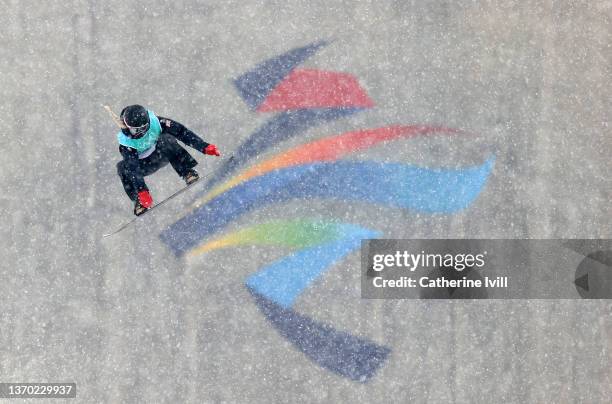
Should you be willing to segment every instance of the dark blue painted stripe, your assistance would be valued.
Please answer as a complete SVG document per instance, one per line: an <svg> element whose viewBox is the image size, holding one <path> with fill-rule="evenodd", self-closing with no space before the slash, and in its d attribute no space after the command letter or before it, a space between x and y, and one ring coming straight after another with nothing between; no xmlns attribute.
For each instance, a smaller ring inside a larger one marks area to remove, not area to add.
<svg viewBox="0 0 612 404"><path fill-rule="evenodd" d="M386 360L390 352L389 348L335 329L329 325L317 322L310 318L302 315L293 310L284 308L249 288L258 307L283 337L287 339L297 348L318 365L346 378L360 382L366 382L373 377Z"/></svg>

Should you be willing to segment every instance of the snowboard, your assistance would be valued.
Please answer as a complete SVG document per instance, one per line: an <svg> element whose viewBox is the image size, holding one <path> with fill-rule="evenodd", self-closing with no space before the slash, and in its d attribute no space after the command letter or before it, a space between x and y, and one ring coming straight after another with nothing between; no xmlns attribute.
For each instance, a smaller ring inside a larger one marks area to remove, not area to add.
<svg viewBox="0 0 612 404"><path fill-rule="evenodd" d="M105 238L116 234L128 227L133 223L153 210L169 201L170 200L179 195L187 190L192 187L202 179L202 176L196 180L182 188L145 211L141 214L135 217L129 221L123 224L111 233L105 234L101 237Z"/></svg>

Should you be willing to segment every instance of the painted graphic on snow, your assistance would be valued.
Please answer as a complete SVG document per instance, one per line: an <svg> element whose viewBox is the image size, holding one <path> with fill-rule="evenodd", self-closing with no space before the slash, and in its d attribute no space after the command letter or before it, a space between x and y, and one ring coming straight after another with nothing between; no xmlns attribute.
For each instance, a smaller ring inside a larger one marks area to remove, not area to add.
<svg viewBox="0 0 612 404"><path fill-rule="evenodd" d="M233 153L234 158L222 165L185 215L161 233L160 237L177 256L203 254L217 249L243 245L282 246L291 251L286 256L265 266L245 280L245 286L253 296L254 302L276 330L315 363L337 374L355 381L365 382L373 377L389 356L391 348L300 314L295 307L296 299L334 264L359 249L362 239L384 237L381 232L354 224L335 221L298 218L261 223L227 234L219 234L226 226L246 213L291 200L331 199L349 203L353 201L426 213L452 213L467 208L481 193L494 165L493 156L479 165L457 169L431 168L399 163L344 160L351 155L381 144L405 141L416 136L464 136L463 132L450 128L418 125L392 126L360 130L329 136L294 147L254 163L254 150L261 154L283 141L297 137L310 128L375 106L355 77L349 74L313 69L298 69L299 65L327 44L323 41L293 50L264 62L234 80L238 93L255 113L274 113L269 120L247 137Z"/></svg>

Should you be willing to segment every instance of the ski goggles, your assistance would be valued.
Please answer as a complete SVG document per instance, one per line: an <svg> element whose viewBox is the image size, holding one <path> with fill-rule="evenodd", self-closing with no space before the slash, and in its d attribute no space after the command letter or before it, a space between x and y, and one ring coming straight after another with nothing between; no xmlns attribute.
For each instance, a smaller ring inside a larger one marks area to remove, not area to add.
<svg viewBox="0 0 612 404"><path fill-rule="evenodd" d="M131 134L136 137L140 137L142 136L148 131L149 127L149 123L146 124L138 127L131 127L124 122L124 123Z"/></svg>

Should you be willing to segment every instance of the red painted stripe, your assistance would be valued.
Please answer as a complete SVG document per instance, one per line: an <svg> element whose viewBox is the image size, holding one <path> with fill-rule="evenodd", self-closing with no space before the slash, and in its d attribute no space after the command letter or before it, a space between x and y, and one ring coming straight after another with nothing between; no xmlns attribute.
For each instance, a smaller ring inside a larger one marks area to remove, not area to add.
<svg viewBox="0 0 612 404"><path fill-rule="evenodd" d="M273 90L258 108L257 112L268 112L315 108L347 107L360 108L369 108L375 106L365 91L359 84L357 78L347 73L342 73L308 69L295 69Z"/></svg>

